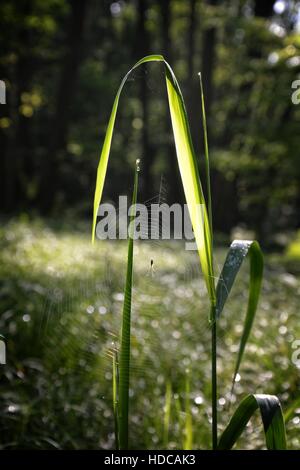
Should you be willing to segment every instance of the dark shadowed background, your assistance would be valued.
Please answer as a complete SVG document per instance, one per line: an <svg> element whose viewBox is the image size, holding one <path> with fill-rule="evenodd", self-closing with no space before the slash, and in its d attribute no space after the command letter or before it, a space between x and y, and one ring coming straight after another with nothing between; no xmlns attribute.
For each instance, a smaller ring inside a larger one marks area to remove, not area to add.
<svg viewBox="0 0 300 470"><path fill-rule="evenodd" d="M93 197L97 165L114 97L123 76L136 61L147 54L163 54L174 70L183 91L201 173L204 164L199 71L203 74L210 146L217 275L232 237L257 238L264 249L266 265L260 303L233 397L229 391L245 314L249 279L246 262L218 325L219 430L223 430L237 403L248 393L268 393L278 395L287 414L288 448L300 449L300 348L299 296L300 292L300 104L292 103L293 82L300 79L300 2L295 0L166 0L162 1L138 0L0 0L0 79L6 84L6 104L0 104L0 334L6 337L7 364L0 369L0 448L115 449L112 397L112 349L118 349L126 265L126 242L98 241L93 247L90 242ZM183 448L185 439L185 422L192 422L192 448L210 448L211 402L210 331L208 321L208 303L196 253L186 251L176 242L136 242L134 264L129 435L131 448ZM165 202L184 202L177 166L162 65L154 63L138 68L129 78L120 102L103 200L116 202L119 195L131 194L135 160L141 158L139 203L158 196ZM238 443L238 448L265 448L258 415L249 424Z"/></svg>
<svg viewBox="0 0 300 470"><path fill-rule="evenodd" d="M97 163L114 96L121 79L135 61L145 55L153 53L163 54L175 70L182 88L190 118L192 134L201 167L203 154L198 71L203 73L211 152L214 217L216 229L228 233L236 224L243 224L257 232L266 242L277 232L299 226L299 143L300 106L291 104L292 82L298 78L300 69L299 1L231 1L201 0L130 1L36 0L4 1L0 5L1 30L0 77L7 85L7 105L0 105L1 151L1 212L9 215L27 212L53 216L70 214L90 218ZM138 156L142 158L140 201L147 200L159 191L160 180L163 175L170 201L180 201L182 197L161 65L151 64L139 69L132 76L122 96L104 198L111 199L128 192L133 163Z"/></svg>

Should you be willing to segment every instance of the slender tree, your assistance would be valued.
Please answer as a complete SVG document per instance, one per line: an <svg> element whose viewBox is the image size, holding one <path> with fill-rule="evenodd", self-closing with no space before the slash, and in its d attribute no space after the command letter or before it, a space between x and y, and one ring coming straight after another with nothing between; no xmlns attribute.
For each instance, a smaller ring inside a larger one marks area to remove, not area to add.
<svg viewBox="0 0 300 470"><path fill-rule="evenodd" d="M205 97L206 107L206 111L208 122L210 121L210 115L213 98L213 73L215 65L216 51L216 35L217 31L215 26L210 26L204 29L202 41L203 42L202 65L202 71L203 85ZM212 7L217 6L219 0L207 0L207 4Z"/></svg>
<svg viewBox="0 0 300 470"><path fill-rule="evenodd" d="M55 109L51 131L49 134L48 155L43 165L41 184L41 189L42 197L41 199L42 209L47 212L51 209L53 202L53 197L57 188L59 174L58 169L59 156L65 149L71 117L71 107L75 92L79 68L82 60L82 56L85 22L87 14L88 4L85 0L74 0L69 2L70 12L68 29L66 43L66 51L62 59L60 76L57 91ZM49 191L49 181L51 181L51 191Z"/></svg>
<svg viewBox="0 0 300 470"><path fill-rule="evenodd" d="M140 98L142 109L142 115L143 123L141 139L142 139L142 158L141 163L143 168L141 182L141 186L145 199L149 198L154 195L151 194L152 186L151 168L153 159L149 138L149 99L147 85L147 78L145 73L141 78L140 89ZM136 50L136 60L150 53L149 48L149 36L146 23L147 17L148 4L147 0L138 0L137 7L137 13Z"/></svg>

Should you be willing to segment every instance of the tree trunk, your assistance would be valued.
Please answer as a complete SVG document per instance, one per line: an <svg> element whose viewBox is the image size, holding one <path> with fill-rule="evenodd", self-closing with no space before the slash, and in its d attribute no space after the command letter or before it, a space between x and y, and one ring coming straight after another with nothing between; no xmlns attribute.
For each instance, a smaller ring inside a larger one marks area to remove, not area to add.
<svg viewBox="0 0 300 470"><path fill-rule="evenodd" d="M273 13L273 7L275 3L275 0L263 0L265 1L259 0L255 0L254 8L254 12L255 16L265 18L269 18Z"/></svg>
<svg viewBox="0 0 300 470"><path fill-rule="evenodd" d="M196 0L190 0L190 14L189 19L188 42L188 78L189 80L194 79L194 65L195 43L196 21Z"/></svg>
<svg viewBox="0 0 300 470"><path fill-rule="evenodd" d="M152 177L151 173L152 161L153 156L151 151L149 139L149 99L148 95L146 75L143 75L140 85L140 99L142 107L142 117L143 121L142 134L142 144L141 167L142 168L141 175L141 187L144 199L146 200L153 196L151 193L152 187ZM138 60L144 56L149 54L149 41L148 32L146 26L146 17L148 4L147 0L138 0L138 8L137 29L136 42L137 40L136 55L137 55L136 60Z"/></svg>
<svg viewBox="0 0 300 470"><path fill-rule="evenodd" d="M164 116L164 134L163 157L166 163L165 166L165 174L160 177L166 176L167 193L166 195L170 203L178 202L181 187L180 176L178 166L173 164L176 162L176 155L172 130L168 105L166 105ZM173 68L173 62L172 64L173 57L170 33L171 20L172 16L171 7L171 0L167 0L160 2L161 22L161 30L162 54Z"/></svg>
<svg viewBox="0 0 300 470"><path fill-rule="evenodd" d="M70 14L67 41L67 49L61 65L61 74L58 86L57 93L55 110L52 127L49 131L49 152L46 160L43 166L43 171L41 183L42 201L42 209L47 212L52 208L54 200L54 196L58 186L59 175L57 169L59 156L65 149L71 117L71 107L74 96L76 83L80 64L82 59L82 46L84 29L88 3L84 0L72 0L70 3Z"/></svg>
<svg viewBox="0 0 300 470"><path fill-rule="evenodd" d="M201 103L199 81L197 74L198 71L195 70L195 43L197 27L196 8L197 0L190 0L189 5L188 33L187 38L187 66L188 74L185 86L187 101L187 110L189 117L190 126L196 153L200 155L200 148L202 137L200 124L201 120Z"/></svg>
<svg viewBox="0 0 300 470"><path fill-rule="evenodd" d="M3 207L6 212L13 212L19 209L20 206L26 206L28 183L34 177L34 173L30 133L30 117L26 117L19 111L22 104L21 96L23 92L30 90L30 86L34 69L34 62L32 54L30 31L26 26L26 21L17 30L20 44L17 50L18 59L15 67L13 67L12 74L10 81L13 85L10 90L7 106L7 113L13 124L9 130L3 136L2 149L4 157L3 162L4 177L3 192ZM28 18L32 11L32 6L31 2L25 2L21 7L21 11L24 18Z"/></svg>
<svg viewBox="0 0 300 470"><path fill-rule="evenodd" d="M216 45L216 27L209 27L204 31L203 36L203 43L202 66L202 75L204 92L205 98L206 112L208 123L210 122L211 109L213 98L213 72L215 59ZM212 6L216 6L218 2L217 0L208 0L208 4Z"/></svg>

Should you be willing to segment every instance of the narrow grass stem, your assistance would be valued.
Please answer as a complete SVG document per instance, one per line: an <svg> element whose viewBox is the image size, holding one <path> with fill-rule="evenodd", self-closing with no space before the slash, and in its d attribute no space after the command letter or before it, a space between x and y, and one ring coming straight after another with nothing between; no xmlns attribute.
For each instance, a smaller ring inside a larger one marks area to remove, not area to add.
<svg viewBox="0 0 300 470"><path fill-rule="evenodd" d="M115 436L115 442L116 450L119 450L119 435L118 426L119 428L118 419L118 394L119 380L118 373L119 375L118 368L118 357L117 352L115 349L113 352L113 410L114 414Z"/></svg>
<svg viewBox="0 0 300 470"><path fill-rule="evenodd" d="M217 448L217 333L216 310L215 304L212 304L210 313L211 329L211 354L212 362L211 373L212 395L212 446L214 450ZM200 89L201 97L202 113L205 160L205 167L207 190L208 210L208 214L211 237L211 246L212 266L213 264L213 234L212 211L212 203L211 190L210 173L209 150L208 146L207 127L205 105L205 103L201 71L199 73Z"/></svg>
<svg viewBox="0 0 300 470"><path fill-rule="evenodd" d="M130 364L131 320L132 281L133 273L133 252L134 244L133 244L135 228L134 227L134 223L137 198L138 182L139 164L139 160L137 160L136 165L132 203L130 217L128 245L128 251L127 268L124 293L124 299L122 321L121 344L119 367L119 391L118 400L119 398L118 415L119 447L121 450L128 449L128 419L129 397Z"/></svg>
<svg viewBox="0 0 300 470"><path fill-rule="evenodd" d="M212 446L213 450L217 450L217 439L218 441L217 432L217 329L216 314L216 310L215 306L211 306L211 316L212 320L211 329L211 351L212 365L211 369L212 399Z"/></svg>

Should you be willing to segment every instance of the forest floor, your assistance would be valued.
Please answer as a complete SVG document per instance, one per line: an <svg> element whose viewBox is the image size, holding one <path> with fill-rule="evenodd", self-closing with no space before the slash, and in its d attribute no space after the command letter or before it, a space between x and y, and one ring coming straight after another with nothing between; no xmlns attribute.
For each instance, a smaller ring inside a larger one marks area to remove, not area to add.
<svg viewBox="0 0 300 470"><path fill-rule="evenodd" d="M25 219L3 224L0 233L0 331L7 339L7 366L1 366L0 398L1 433L0 448L114 448L114 437L112 405L112 371L111 350L118 347L126 263L126 242L97 242L93 247L90 242L90 227L84 225L73 228L38 220L31 222ZM208 323L208 303L196 252L186 252L179 243L137 242L135 247L132 328L132 365L130 387L130 444L132 448L183 448L186 412L192 414L193 448L210 448L210 333ZM246 393L278 394L286 411L299 396L300 372L293 360L295 341L300 339L299 303L300 273L286 264L284 257L277 254L268 254L266 260L262 296L252 332L245 353L230 409L228 404L233 370L246 309L249 266L245 263L219 323L218 357L219 396L219 430L223 429L237 404ZM265 448L258 414L250 423L238 442L238 448ZM287 422L288 448L300 448L300 403ZM166 387L172 387L169 430L164 427ZM224 246L216 249L217 266L222 266L226 252ZM185 390L188 381L191 390L187 397Z"/></svg>

